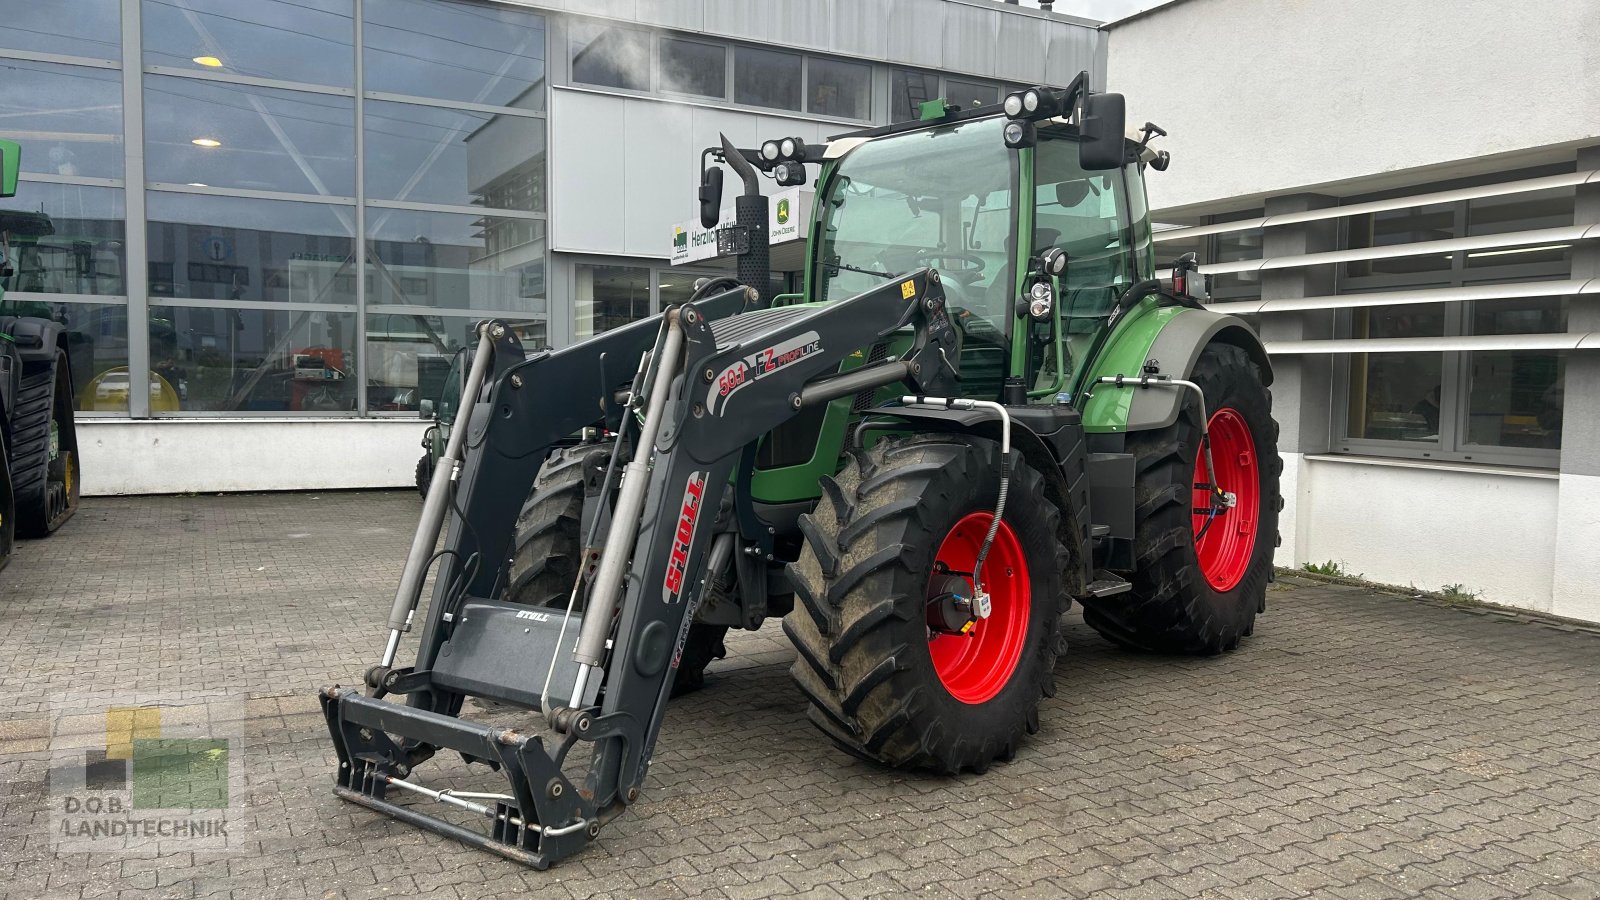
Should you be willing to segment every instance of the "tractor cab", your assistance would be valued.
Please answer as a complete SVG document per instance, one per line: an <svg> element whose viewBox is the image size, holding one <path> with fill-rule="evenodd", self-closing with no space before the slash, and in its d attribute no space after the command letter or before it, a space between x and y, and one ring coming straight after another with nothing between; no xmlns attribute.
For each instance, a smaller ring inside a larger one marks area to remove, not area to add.
<svg viewBox="0 0 1600 900"><path fill-rule="evenodd" d="M1011 121L995 106L988 116L946 124L936 121L899 133L851 142L823 173L815 222L807 294L814 302L848 298L920 267L934 267L944 276L945 291L962 338L960 368L966 395L998 401L1008 380L1035 398L1052 397L1069 386L1074 361L1082 356L1121 296L1151 270L1148 216L1139 163L1095 171L1082 165L1080 129L1062 120L1049 120L1034 127L1031 147L1008 147L1004 132ZM1058 275L1043 268L1047 253L1063 267Z"/></svg>

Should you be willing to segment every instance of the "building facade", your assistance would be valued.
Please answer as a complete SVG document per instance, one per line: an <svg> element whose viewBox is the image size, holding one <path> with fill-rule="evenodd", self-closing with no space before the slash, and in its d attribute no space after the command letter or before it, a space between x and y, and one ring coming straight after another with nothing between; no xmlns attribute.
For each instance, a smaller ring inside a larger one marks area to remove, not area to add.
<svg viewBox="0 0 1600 900"><path fill-rule="evenodd" d="M997 102L1005 85L1066 82L1079 70L1103 67L1103 36L1093 23L986 0L848 0L532 2L440 0L74 0L70 16L56 4L0 0L0 135L23 143L21 192L1 205L15 273L5 281L7 303L70 325L86 493L119 493L407 485L418 451L420 402L436 392L472 321L491 316L512 321L529 347L557 347L646 315L687 292L704 266L669 266L674 226L694 214L699 154L723 132L743 147L784 135L808 140L910 116L918 102L940 96L964 105ZM799 266L796 253L775 255L779 285Z"/></svg>
<svg viewBox="0 0 1600 900"><path fill-rule="evenodd" d="M1553 0L1530 7L1464 0L1441 16L1436 5L1356 0L1335 5L1234 0L1179 0L1107 26L1109 83L1127 94L1130 119L1151 119L1170 131L1171 169L1149 180L1160 258L1195 250L1215 282L1213 308L1253 318L1266 341L1278 377L1273 389L1285 465L1280 566L1332 563L1369 579L1430 590L1451 586L1494 602L1600 621L1600 202L1600 19L1591 0ZM1180 70L1169 64L1172 35L1185 36Z"/></svg>

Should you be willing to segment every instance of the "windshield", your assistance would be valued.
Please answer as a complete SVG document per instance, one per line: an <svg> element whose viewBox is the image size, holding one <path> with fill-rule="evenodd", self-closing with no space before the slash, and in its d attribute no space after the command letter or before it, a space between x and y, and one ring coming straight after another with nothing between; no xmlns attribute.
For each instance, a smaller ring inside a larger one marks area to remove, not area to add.
<svg viewBox="0 0 1600 900"><path fill-rule="evenodd" d="M829 183L818 263L816 300L844 299L883 284L885 280L926 265L940 269L949 305L985 318L997 329L1004 330L1013 297L1012 238L1016 154L1004 146L998 117L873 140L850 151Z"/></svg>

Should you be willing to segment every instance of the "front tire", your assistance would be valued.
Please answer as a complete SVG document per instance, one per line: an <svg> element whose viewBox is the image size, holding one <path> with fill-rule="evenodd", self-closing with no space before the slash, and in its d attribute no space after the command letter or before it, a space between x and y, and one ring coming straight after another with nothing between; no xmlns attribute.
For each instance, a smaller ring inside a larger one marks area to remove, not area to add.
<svg viewBox="0 0 1600 900"><path fill-rule="evenodd" d="M76 512L81 495L71 383L66 353L58 351L53 364L23 377L19 386L13 423L12 474L17 535L26 538L44 538L58 529Z"/></svg>
<svg viewBox="0 0 1600 900"><path fill-rule="evenodd" d="M964 635L929 626L936 580L963 576L992 520L1001 470L1000 448L992 441L964 435L929 434L885 441L852 456L838 476L821 480L824 492L815 512L800 518L806 544L791 571L797 602L783 624L798 652L790 672L810 701L810 719L846 752L885 764L955 773L965 769L984 771L995 759L1009 759L1026 734L1037 731L1039 699L1054 694L1054 665L1061 648L1062 576L1066 553L1056 537L1060 513L1046 495L1042 477L1023 461L1014 465L1008 503L983 572L994 610Z"/></svg>
<svg viewBox="0 0 1600 900"><path fill-rule="evenodd" d="M610 444L585 446L553 453L541 469L517 519L505 598L509 602L565 610L583 560L581 528L587 478L601 478L610 454ZM727 626L693 623L686 638L673 688L673 697L697 690L705 684L705 669L713 660L724 658Z"/></svg>
<svg viewBox="0 0 1600 900"><path fill-rule="evenodd" d="M1187 397L1176 422L1164 430L1129 434L1126 447L1136 459L1135 560L1131 592L1085 603L1084 621L1109 640L1130 649L1164 653L1210 655L1231 651L1253 630L1256 614L1263 611L1277 535L1281 462L1277 449L1277 425L1271 415L1271 397L1258 367L1241 348L1213 343L1201 353L1191 378L1205 395L1216 479L1223 489L1236 495L1239 506L1214 512L1206 491L1199 405Z"/></svg>

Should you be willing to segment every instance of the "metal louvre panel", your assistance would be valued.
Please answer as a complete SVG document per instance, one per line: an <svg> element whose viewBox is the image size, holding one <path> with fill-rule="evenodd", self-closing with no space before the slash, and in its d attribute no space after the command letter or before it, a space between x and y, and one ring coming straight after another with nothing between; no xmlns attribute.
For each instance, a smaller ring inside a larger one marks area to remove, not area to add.
<svg viewBox="0 0 1600 900"><path fill-rule="evenodd" d="M1208 304L1207 308L1214 311L1234 315L1309 310L1316 310L1484 300L1500 300L1527 297L1559 296L1600 293L1600 278L1512 283L1484 284L1458 287L1355 293L1294 298L1236 301Z"/></svg>
<svg viewBox="0 0 1600 900"><path fill-rule="evenodd" d="M1487 335L1415 338L1375 338L1298 341L1269 341L1264 344L1269 355L1303 355L1307 354L1478 351L1582 350L1600 349L1600 332L1574 333Z"/></svg>
<svg viewBox="0 0 1600 900"><path fill-rule="evenodd" d="M1398 197L1343 206L1245 219L1202 226L1175 228L1157 231L1153 237L1156 242L1175 240L1261 228L1340 218L1350 216L1433 204L1485 198L1590 183L1600 183L1600 169L1423 194Z"/></svg>
<svg viewBox="0 0 1600 900"><path fill-rule="evenodd" d="M1464 237L1443 240L1352 249L1293 256L1271 257L1201 266L1200 271L1205 274L1222 274L1279 269L1357 261L1395 258L1430 254L1559 242L1569 242L1600 238L1600 225L1577 225L1562 227Z"/></svg>

